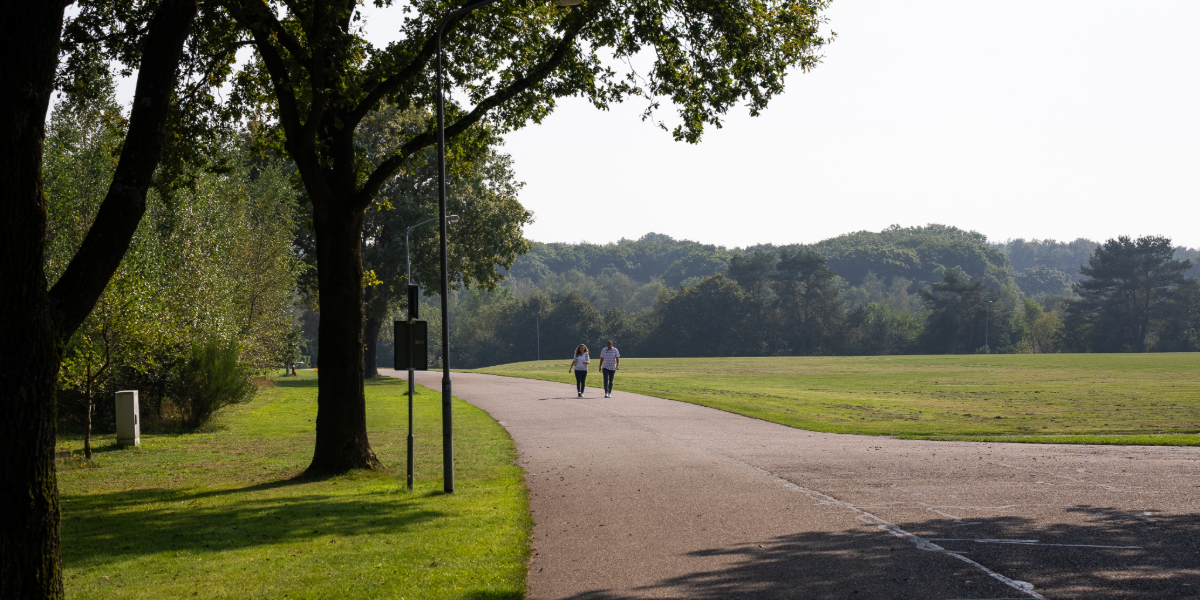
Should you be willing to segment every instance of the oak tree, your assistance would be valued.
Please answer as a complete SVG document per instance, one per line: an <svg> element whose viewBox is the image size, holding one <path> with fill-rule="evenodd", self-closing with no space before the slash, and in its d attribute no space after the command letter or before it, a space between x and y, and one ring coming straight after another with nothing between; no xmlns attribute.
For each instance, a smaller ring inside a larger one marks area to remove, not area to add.
<svg viewBox="0 0 1200 600"><path fill-rule="evenodd" d="M316 445L309 473L325 474L378 465L366 435L363 364L364 278L361 241L366 210L399 170L421 160L425 149L436 142L433 124L399 142L388 157L366 161L354 143L359 124L385 103L404 109L431 107L435 96L433 62L441 18L464 3L422 0L401 7L379 0L376 5L400 12L399 40L379 48L366 40L356 0L218 0L257 52L240 80L236 95L247 113L277 124L280 145L295 162L313 208L321 318L318 339L321 353ZM675 106L680 123L671 131L676 139L697 142L706 126L719 126L726 112L742 103L755 115L782 89L789 70L813 68L826 39L820 31L825 0L724 0L700 3L671 0L591 0L567 10L545 1L513 0L491 5L445 24L446 90L454 94L447 107L446 133L452 157L470 143L472 128L487 126L503 132L543 120L561 97L581 96L600 108L633 96L649 97L648 119L663 99Z"/></svg>

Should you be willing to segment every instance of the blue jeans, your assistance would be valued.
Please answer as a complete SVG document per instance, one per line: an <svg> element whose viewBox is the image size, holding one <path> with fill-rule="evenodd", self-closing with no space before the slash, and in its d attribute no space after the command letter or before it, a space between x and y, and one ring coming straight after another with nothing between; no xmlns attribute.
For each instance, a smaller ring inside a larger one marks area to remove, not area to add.
<svg viewBox="0 0 1200 600"><path fill-rule="evenodd" d="M613 381L615 374L615 369L602 369L605 394L611 394L613 385Z"/></svg>
<svg viewBox="0 0 1200 600"><path fill-rule="evenodd" d="M584 370L575 370L575 375L577 383L577 392L582 394L585 390L585 383L588 371Z"/></svg>

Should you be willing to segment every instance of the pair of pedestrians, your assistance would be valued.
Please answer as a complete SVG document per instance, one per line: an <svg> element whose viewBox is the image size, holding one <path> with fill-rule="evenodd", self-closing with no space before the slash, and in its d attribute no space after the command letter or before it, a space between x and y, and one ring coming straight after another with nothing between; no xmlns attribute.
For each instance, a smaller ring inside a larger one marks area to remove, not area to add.
<svg viewBox="0 0 1200 600"><path fill-rule="evenodd" d="M611 398L614 376L619 367L620 354L618 350L613 347L613 343L610 339L606 344L606 348L602 349L600 353L602 375L603 375L605 398ZM575 351L575 355L569 370L575 372L577 387L577 397L582 397L588 372L588 366L590 362L590 356L586 345L580 344Z"/></svg>

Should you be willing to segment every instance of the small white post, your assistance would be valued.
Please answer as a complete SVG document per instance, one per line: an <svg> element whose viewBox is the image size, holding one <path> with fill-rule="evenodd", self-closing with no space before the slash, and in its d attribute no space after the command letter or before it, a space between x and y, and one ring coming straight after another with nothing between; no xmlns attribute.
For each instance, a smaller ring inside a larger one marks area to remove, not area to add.
<svg viewBox="0 0 1200 600"><path fill-rule="evenodd" d="M128 390L116 392L116 418L117 442L119 446L140 446L140 435L138 390Z"/></svg>

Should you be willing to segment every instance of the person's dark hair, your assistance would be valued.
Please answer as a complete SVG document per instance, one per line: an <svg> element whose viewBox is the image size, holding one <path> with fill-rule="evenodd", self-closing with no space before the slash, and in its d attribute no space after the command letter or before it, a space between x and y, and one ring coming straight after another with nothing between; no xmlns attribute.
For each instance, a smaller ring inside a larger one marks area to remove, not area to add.
<svg viewBox="0 0 1200 600"><path fill-rule="evenodd" d="M575 356L579 356L583 354L588 352L588 347L584 344L580 344L575 351Z"/></svg>

